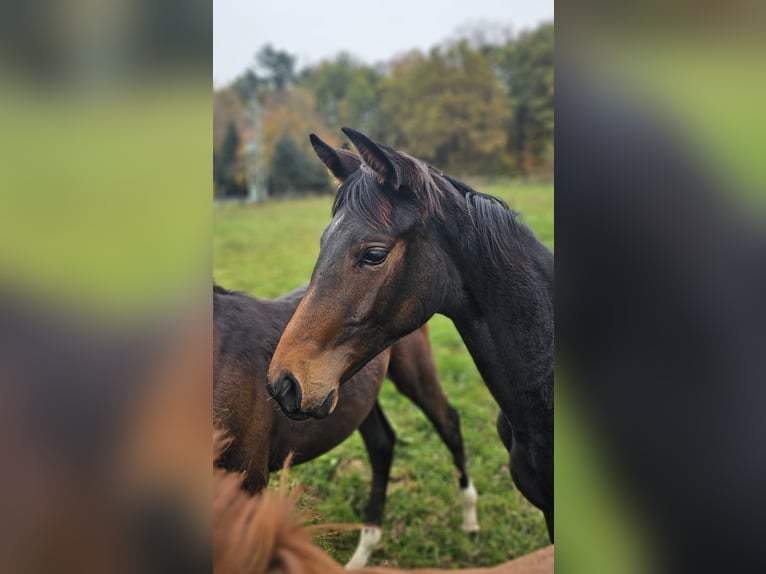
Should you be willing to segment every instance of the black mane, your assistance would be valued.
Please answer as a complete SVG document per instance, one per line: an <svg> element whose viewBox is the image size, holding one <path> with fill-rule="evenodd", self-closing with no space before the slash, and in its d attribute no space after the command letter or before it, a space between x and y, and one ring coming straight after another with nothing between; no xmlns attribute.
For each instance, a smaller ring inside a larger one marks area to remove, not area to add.
<svg viewBox="0 0 766 574"><path fill-rule="evenodd" d="M379 229L391 227L392 206L390 196L396 192L392 189L387 189L382 194L378 189L379 183L376 175L367 169L361 167L356 171L339 187L331 209L333 217L342 207L348 209L354 216L359 218L372 228Z"/></svg>
<svg viewBox="0 0 766 574"><path fill-rule="evenodd" d="M495 265L506 265L514 262L518 265L514 253L522 235L531 233L526 227L518 221L519 212L510 208L504 200L495 196L479 192L463 182L445 174L439 174L447 181L464 197L467 211L477 231L483 252L487 254Z"/></svg>
<svg viewBox="0 0 766 574"><path fill-rule="evenodd" d="M213 292L218 294L227 295L232 294L232 292L219 285L215 283L213 285Z"/></svg>

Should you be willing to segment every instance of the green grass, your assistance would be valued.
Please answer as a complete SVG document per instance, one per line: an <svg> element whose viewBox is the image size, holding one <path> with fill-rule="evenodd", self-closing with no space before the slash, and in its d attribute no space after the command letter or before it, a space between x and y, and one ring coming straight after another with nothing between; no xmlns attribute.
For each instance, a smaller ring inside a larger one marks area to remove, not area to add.
<svg viewBox="0 0 766 574"><path fill-rule="evenodd" d="M441 315L430 320L431 340L441 380L450 401L460 413L469 470L479 493L479 518L482 529L474 539L462 532L457 476L448 451L422 413L386 382L379 398L398 437L389 486L382 544L373 555L370 563L406 567L458 567L495 564L548 544L542 514L525 500L512 483L508 470L508 457L496 433L494 422L498 411L452 323ZM217 281L228 288L245 290L259 297L274 297L308 281L319 249L319 237L330 218L331 196L271 202L259 205L219 204L214 211L214 274ZM359 522L367 498L371 473L362 442L357 432L335 450L291 471L291 481L304 489L303 505L315 512L315 522ZM523 219L549 247L553 247L553 185L493 184L480 190L500 196L523 214ZM358 533L351 532L321 537L320 542L338 561L345 562L356 547Z"/></svg>

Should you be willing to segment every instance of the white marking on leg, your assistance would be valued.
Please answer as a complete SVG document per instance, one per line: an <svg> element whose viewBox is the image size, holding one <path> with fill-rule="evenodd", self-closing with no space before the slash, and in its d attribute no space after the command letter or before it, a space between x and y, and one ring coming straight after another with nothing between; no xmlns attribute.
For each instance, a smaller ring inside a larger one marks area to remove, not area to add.
<svg viewBox="0 0 766 574"><path fill-rule="evenodd" d="M461 489L460 494L462 502L462 530L466 532L477 532L480 528L477 516L477 504L478 494L471 480L469 479L467 487Z"/></svg>
<svg viewBox="0 0 766 574"><path fill-rule="evenodd" d="M379 527L364 527L361 532L358 546L353 556L345 566L346 569L356 569L364 567L367 563L371 554L380 541L383 533Z"/></svg>

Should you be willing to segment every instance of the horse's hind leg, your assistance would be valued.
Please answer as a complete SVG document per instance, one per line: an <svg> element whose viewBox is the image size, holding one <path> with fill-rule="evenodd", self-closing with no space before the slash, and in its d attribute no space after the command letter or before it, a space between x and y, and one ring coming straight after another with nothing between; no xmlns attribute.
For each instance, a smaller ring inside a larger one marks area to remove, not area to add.
<svg viewBox="0 0 766 574"><path fill-rule="evenodd" d="M353 556L346 565L346 569L360 568L365 566L373 550L381 538L381 526L391 465L396 437L377 400L370 413L359 428L366 447L373 471L372 486L368 503L366 508L364 521L366 525L361 532L359 544Z"/></svg>
<svg viewBox="0 0 766 574"><path fill-rule="evenodd" d="M462 529L467 532L475 532L479 530L477 515L477 492L468 474L458 412L449 404L439 381L428 337L427 326L423 326L392 346L388 375L400 392L414 402L424 413L434 426L442 440L451 452L454 464L460 474L459 483L463 511L462 522Z"/></svg>

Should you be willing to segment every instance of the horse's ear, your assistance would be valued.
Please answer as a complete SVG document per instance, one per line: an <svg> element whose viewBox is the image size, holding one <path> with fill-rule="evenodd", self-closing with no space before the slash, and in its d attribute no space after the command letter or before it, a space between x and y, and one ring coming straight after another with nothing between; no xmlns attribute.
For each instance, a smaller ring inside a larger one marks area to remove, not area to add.
<svg viewBox="0 0 766 574"><path fill-rule="evenodd" d="M319 137L312 133L310 139L313 149L319 158L336 178L342 182L352 173L358 169L361 164L361 160L354 154L346 150L334 148L320 139Z"/></svg>
<svg viewBox="0 0 766 574"><path fill-rule="evenodd" d="M401 184L400 176L392 157L386 149L382 146L373 141L363 134L357 131L347 127L343 127L342 130L355 146L364 162L384 181L391 183L395 188L399 188Z"/></svg>

